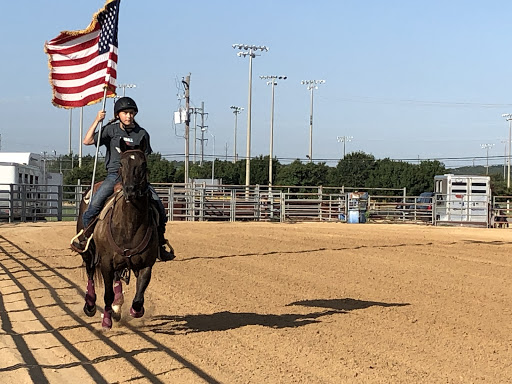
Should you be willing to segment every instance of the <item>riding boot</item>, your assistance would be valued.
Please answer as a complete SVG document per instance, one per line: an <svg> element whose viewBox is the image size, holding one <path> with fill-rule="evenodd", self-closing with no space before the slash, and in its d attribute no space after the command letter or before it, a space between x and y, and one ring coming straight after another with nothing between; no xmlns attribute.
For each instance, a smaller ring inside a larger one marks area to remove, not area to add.
<svg viewBox="0 0 512 384"><path fill-rule="evenodd" d="M158 259L161 261L170 261L174 259L175 257L174 250L167 239L165 239L164 235L164 231L162 231L159 227L158 231L160 250L158 254Z"/></svg>
<svg viewBox="0 0 512 384"><path fill-rule="evenodd" d="M88 249L88 245L90 241L90 238L92 234L97 221L97 217L94 217L91 221L87 228L83 229L79 235L72 240L70 247L75 251L79 253L85 253Z"/></svg>

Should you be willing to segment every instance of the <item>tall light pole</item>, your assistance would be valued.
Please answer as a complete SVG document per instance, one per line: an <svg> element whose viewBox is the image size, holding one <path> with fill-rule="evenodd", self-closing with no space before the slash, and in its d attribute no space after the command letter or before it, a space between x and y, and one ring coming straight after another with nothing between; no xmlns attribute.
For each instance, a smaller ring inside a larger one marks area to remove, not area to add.
<svg viewBox="0 0 512 384"><path fill-rule="evenodd" d="M505 144L504 151L504 158L503 171L503 175L504 181L506 178L506 173L507 155L507 149L508 151L507 144L507 140L501 140L500 142L504 144Z"/></svg>
<svg viewBox="0 0 512 384"><path fill-rule="evenodd" d="M309 141L309 153L308 157L310 162L314 161L313 160L312 149L312 141L313 119L313 100L314 96L313 95L314 89L318 89L318 84L322 84L325 83L325 80L303 80L302 79L301 84L306 85L308 90L310 91L310 118Z"/></svg>
<svg viewBox="0 0 512 384"><path fill-rule="evenodd" d="M507 189L511 188L510 187L510 181L511 171L510 167L511 159L511 155L512 125L512 114L502 114L502 118L503 117L509 122L509 126L508 147L508 155L507 176Z"/></svg>
<svg viewBox="0 0 512 384"><path fill-rule="evenodd" d="M267 80L267 85L271 85L271 103L270 126L270 139L269 162L269 190L271 189L273 180L273 134L274 112L274 103L275 89L275 85L277 85L277 80L285 80L288 78L285 76L278 76L273 75L269 76L260 76L260 79Z"/></svg>
<svg viewBox="0 0 512 384"><path fill-rule="evenodd" d="M265 46L259 46L243 44L233 44L232 47L241 51L236 54L240 57L244 57L249 56L249 80L248 93L247 116L247 133L246 156L246 187L249 187L250 183L250 156L251 134L251 117L252 95L252 59L257 56L254 52L261 51L267 51L270 49Z"/></svg>
<svg viewBox="0 0 512 384"><path fill-rule="evenodd" d="M238 114L240 114L244 109L243 107L233 106L229 107L232 109L235 116L234 135L234 146L233 163L236 163L237 159L237 126Z"/></svg>
<svg viewBox="0 0 512 384"><path fill-rule="evenodd" d="M126 88L136 88L136 85L134 84L121 84L116 87L124 89L123 90L123 97L125 97L125 94Z"/></svg>
<svg viewBox="0 0 512 384"><path fill-rule="evenodd" d="M353 138L353 136L337 136L337 141L343 143L343 159L345 158L346 150L346 143L351 141Z"/></svg>
<svg viewBox="0 0 512 384"><path fill-rule="evenodd" d="M489 149L493 147L495 145L493 144L481 144L481 148L486 150L486 175L488 175L489 161L488 163L489 157Z"/></svg>

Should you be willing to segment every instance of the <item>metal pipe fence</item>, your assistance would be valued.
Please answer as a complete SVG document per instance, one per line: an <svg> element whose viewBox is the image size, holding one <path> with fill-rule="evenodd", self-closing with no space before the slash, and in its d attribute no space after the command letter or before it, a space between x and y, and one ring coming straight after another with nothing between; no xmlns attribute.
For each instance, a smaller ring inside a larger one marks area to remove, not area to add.
<svg viewBox="0 0 512 384"><path fill-rule="evenodd" d="M301 221L314 221L347 222L351 208L348 197L349 191L364 190L360 188L309 186L252 186L248 188L244 185L213 185L188 183L190 184L154 184L155 189L163 203L170 221L274 221L278 222ZM490 207L483 207L482 202L460 201L448 201L449 196L435 195L430 204L420 203L416 196L407 196L405 189L388 189L382 188L369 191L367 204L360 214L365 216L365 222L414 223L435 225L454 224L483 225L493 227L507 227L512 218L512 196L494 196ZM10 222L48 220L46 221L77 220L81 196L88 186L76 185L53 186L32 185L0 184L0 220Z"/></svg>

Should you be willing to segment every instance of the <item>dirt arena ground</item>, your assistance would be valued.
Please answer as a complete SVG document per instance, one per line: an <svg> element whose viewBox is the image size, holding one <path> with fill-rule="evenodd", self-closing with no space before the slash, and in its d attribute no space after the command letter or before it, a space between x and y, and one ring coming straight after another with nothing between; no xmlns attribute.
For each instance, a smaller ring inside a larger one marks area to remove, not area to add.
<svg viewBox="0 0 512 384"><path fill-rule="evenodd" d="M91 319L82 312L86 281L79 256L67 248L74 231L73 222L0 224L0 378L2 383L363 383L503 383L512 382L512 232L502 229L432 227L409 225L317 223L278 224L266 223L168 223L177 256L176 261L156 264L146 298L146 316L134 320L127 314L136 285L126 286L122 320L108 332L101 331L101 310ZM99 309L103 308L103 288L97 287Z"/></svg>

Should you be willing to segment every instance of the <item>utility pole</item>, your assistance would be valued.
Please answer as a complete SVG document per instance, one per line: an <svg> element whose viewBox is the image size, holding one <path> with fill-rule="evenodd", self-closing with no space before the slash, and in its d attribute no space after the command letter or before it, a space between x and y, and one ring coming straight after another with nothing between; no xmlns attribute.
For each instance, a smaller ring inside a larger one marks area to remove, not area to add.
<svg viewBox="0 0 512 384"><path fill-rule="evenodd" d="M201 130L201 138L196 140L201 140L201 148L200 163L201 167L203 165L204 157L204 141L209 139L204 139L204 134L208 126L204 125L204 117L208 114L204 112L204 102L202 102L201 105L201 112L199 113L201 116L201 125L199 125L199 126Z"/></svg>
<svg viewBox="0 0 512 384"><path fill-rule="evenodd" d="M185 88L185 100L186 104L185 108L186 112L185 127L185 174L185 178L184 182L187 183L189 182L189 140L190 118L189 110L190 90L190 72L185 79L182 79L182 82Z"/></svg>
<svg viewBox="0 0 512 384"><path fill-rule="evenodd" d="M195 115L194 116L194 129L193 127L194 132L193 143L194 141L193 150L193 161L194 165L196 163L197 149L197 114L199 114L204 111L200 108L190 108L190 113Z"/></svg>

